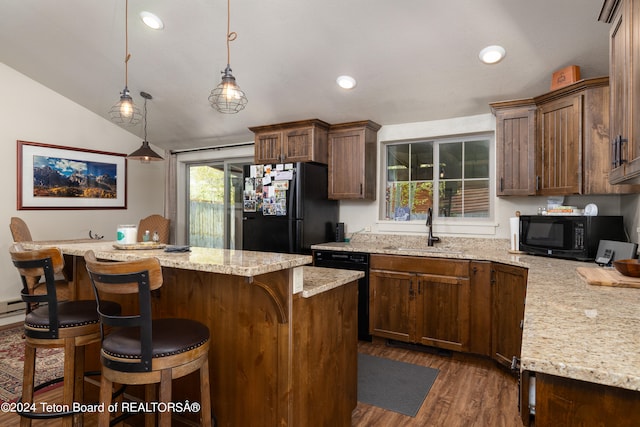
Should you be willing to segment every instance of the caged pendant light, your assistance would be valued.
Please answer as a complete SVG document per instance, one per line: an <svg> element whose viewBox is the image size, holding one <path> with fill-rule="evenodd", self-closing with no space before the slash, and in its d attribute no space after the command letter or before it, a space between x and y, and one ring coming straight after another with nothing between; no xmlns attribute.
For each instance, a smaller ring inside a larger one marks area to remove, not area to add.
<svg viewBox="0 0 640 427"><path fill-rule="evenodd" d="M125 86L120 95L119 101L113 106L109 112L111 120L119 125L132 126L139 123L141 116L139 109L134 104L128 88L128 62L131 56L128 50L128 0L125 0Z"/></svg>
<svg viewBox="0 0 640 427"><path fill-rule="evenodd" d="M237 38L237 33L230 31L230 0L227 0L227 35L226 39L227 55L227 64L222 77L222 81L211 93L208 99L212 107L221 113L232 114L236 113L244 109L248 101L245 94L236 83L235 78L231 73L230 60L230 42Z"/></svg>
<svg viewBox="0 0 640 427"><path fill-rule="evenodd" d="M144 139L140 148L129 155L128 154L128 159L139 160L143 163L148 163L151 161L159 161L164 160L161 156L156 153L151 149L147 140L147 100L153 99L151 95L145 92L140 92L140 94L144 99L143 127L144 129Z"/></svg>

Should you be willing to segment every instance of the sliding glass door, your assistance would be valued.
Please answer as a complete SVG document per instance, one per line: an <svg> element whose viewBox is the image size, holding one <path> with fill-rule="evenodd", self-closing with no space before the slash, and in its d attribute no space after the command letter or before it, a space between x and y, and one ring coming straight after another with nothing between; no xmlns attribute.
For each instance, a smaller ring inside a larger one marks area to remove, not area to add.
<svg viewBox="0 0 640 427"><path fill-rule="evenodd" d="M188 245L203 247L231 249L241 249L242 235L242 196L243 184L242 167L250 162L232 161L214 161L203 163L191 163L187 165L187 236Z"/></svg>

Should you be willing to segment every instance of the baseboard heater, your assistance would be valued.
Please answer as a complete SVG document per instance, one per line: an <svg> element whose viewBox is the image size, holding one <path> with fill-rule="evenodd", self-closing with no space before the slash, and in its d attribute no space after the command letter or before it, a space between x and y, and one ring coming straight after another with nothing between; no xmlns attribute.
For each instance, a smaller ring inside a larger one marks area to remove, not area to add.
<svg viewBox="0 0 640 427"><path fill-rule="evenodd" d="M6 317L11 316L25 312L25 304L22 300L18 298L19 299L15 299L0 301L0 317Z"/></svg>

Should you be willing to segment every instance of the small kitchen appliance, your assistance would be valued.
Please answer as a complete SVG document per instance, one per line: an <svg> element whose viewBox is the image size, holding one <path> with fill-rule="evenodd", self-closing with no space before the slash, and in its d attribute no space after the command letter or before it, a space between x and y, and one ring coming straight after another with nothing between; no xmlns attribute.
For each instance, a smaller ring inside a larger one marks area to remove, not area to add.
<svg viewBox="0 0 640 427"><path fill-rule="evenodd" d="M589 216L537 215L520 215L520 250L530 254L585 261L593 261L596 257L600 240L627 241L622 216Z"/></svg>

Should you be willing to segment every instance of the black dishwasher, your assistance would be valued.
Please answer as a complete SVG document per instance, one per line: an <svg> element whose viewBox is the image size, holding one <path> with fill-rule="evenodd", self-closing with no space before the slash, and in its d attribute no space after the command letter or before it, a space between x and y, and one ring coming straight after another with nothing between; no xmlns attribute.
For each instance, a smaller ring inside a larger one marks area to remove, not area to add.
<svg viewBox="0 0 640 427"><path fill-rule="evenodd" d="M372 341L372 337L369 333L369 254L367 253L324 250L314 250L313 255L314 265L320 267L362 271L366 275L358 281L358 339L364 341Z"/></svg>

